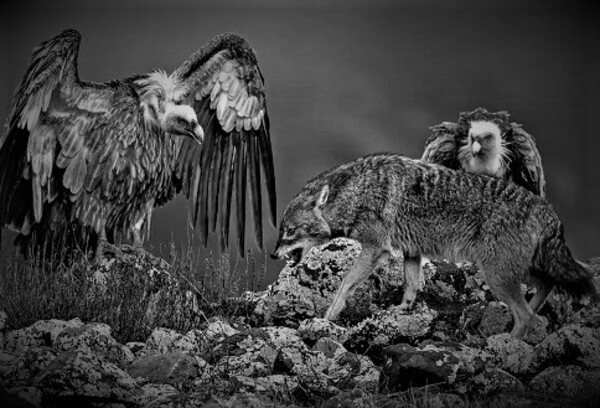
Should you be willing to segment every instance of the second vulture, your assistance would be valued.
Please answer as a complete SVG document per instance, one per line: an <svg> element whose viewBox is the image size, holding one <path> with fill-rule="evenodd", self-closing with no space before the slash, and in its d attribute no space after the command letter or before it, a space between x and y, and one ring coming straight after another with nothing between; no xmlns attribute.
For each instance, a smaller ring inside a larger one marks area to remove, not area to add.
<svg viewBox="0 0 600 408"><path fill-rule="evenodd" d="M492 113L481 107L469 112L460 113L458 122L443 122L431 128L431 134L426 144L422 160L443 165L450 168L509 180L527 189L537 195L545 197L545 179L540 155L533 137L522 128L519 124L509 121L509 114L504 111Z"/></svg>

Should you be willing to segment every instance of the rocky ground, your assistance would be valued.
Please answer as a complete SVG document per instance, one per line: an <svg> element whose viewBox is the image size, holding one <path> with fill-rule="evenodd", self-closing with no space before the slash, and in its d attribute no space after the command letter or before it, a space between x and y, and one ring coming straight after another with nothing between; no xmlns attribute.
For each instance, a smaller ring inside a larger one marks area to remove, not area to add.
<svg viewBox="0 0 600 408"><path fill-rule="evenodd" d="M103 323L72 320L43 320L23 329L9 330L6 313L0 311L0 406L97 407L263 407L296 406L351 407L518 407L596 406L600 396L600 311L593 306L574 310L567 296L554 293L541 311L541 317L524 341L507 335L513 320L507 308L494 300L477 270L469 264L457 265L439 262L427 266L425 290L419 295L416 308L409 313L398 310L402 292L401 260L394 260L389 268L383 266L355 296L335 324L321 319L342 276L361 249L353 240L337 239L310 252L296 268L285 267L278 280L262 293L246 293L234 301L241 305L237 317L201 319L200 302L187 292L180 302L182 316L196 316L198 326L184 333L164 328L155 328L145 342L120 344L111 334L111 327ZM142 266L151 261L151 268L140 268L140 274L148 273L147 279L168 284L168 264L150 260L148 256L134 259ZM89 273L100 287L103 274L125 260L118 260ZM160 285L152 283L149 296L160 297Z"/></svg>

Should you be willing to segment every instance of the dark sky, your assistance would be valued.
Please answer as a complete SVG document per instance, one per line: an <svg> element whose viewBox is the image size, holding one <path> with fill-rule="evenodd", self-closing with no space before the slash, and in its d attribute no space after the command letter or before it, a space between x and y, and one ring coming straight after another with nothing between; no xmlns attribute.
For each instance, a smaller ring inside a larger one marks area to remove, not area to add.
<svg viewBox="0 0 600 408"><path fill-rule="evenodd" d="M25 0L4 4L0 13L0 118L7 118L12 94L28 64L32 47L67 27L76 28L84 35L79 58L80 78L99 82L160 68L171 71L216 34L230 30L242 34L256 50L265 79L272 127L280 216L289 199L313 176L335 165L368 153L388 151L419 157L430 125L457 118L458 112L483 106L490 110L506 110L536 138L546 172L548 197L565 223L566 237L575 255L583 260L600 254L600 165L598 159L600 144L596 121L600 114L600 31L597 13L575 1L530 1L450 2L438 0L414 1L251 1L219 1L214 3L193 1L104 1L88 6L75 1L34 2ZM182 197L155 212L149 249L174 239L177 244L187 241L187 204ZM274 277L283 263L268 261L268 276ZM272 250L276 237L275 229L266 229L267 245Z"/></svg>

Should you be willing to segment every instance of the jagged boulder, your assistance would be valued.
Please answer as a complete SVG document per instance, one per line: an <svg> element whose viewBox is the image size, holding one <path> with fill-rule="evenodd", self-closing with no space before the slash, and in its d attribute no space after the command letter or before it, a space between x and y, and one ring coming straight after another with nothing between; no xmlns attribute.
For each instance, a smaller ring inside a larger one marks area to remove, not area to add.
<svg viewBox="0 0 600 408"><path fill-rule="evenodd" d="M535 347L533 358L533 364L538 371L549 366L553 366L569 364L592 368L600 368L600 329L594 328L584 327L577 325L568 325L551 334Z"/></svg>
<svg viewBox="0 0 600 408"><path fill-rule="evenodd" d="M353 264L361 249L360 243L346 238L337 238L321 246L312 248L303 258L300 263L293 267L286 265L275 282L267 290L264 296L252 297L257 300L253 312L262 325L281 325L296 328L302 320L323 316L331 303L333 297L345 273ZM348 302L347 309L339 316L342 320L347 319L356 321L359 316L366 317L374 311L373 296L385 297L385 293L394 292L403 285L402 261L393 256L388 263L393 267L380 267L370 278L368 284L362 286Z"/></svg>
<svg viewBox="0 0 600 408"><path fill-rule="evenodd" d="M160 354L143 356L135 360L128 369L127 372L133 377L141 377L153 383L176 385L180 386L190 384L199 374L199 369L197 361L191 356L178 352L168 352Z"/></svg>
<svg viewBox="0 0 600 408"><path fill-rule="evenodd" d="M347 339L347 335L348 329L338 325L328 320L321 318L316 318L312 319L308 319L301 322L297 330L297 334L307 343L313 343L322 338L329 338L344 343Z"/></svg>
<svg viewBox="0 0 600 408"><path fill-rule="evenodd" d="M53 348L59 353L65 351L85 349L89 349L103 358L107 361L115 364L123 368L133 361L134 357L133 353L126 347L117 342L111 335L111 329L108 325L99 323L92 323L77 327L67 328L60 332L53 344Z"/></svg>
<svg viewBox="0 0 600 408"><path fill-rule="evenodd" d="M399 306L393 306L385 310L378 311L373 317L366 318L355 326L350 328L347 333L348 339L346 343L352 348L365 349L373 345L382 346L393 344L400 341L421 338L425 336L431 329L431 325L437 315L436 311L429 308L424 303L419 303L413 311L408 312L400 310Z"/></svg>
<svg viewBox="0 0 600 408"><path fill-rule="evenodd" d="M523 374L529 372L533 359L533 353L534 347L522 340L512 337L509 333L504 333L488 337L486 351L492 355L492 359L497 367L507 371L512 374Z"/></svg>
<svg viewBox="0 0 600 408"><path fill-rule="evenodd" d="M436 383L455 384L458 374L474 374L482 371L491 357L487 352L455 343L430 343L416 347L406 344L397 344L383 348L384 363L383 367L391 390L402 390L412 387L418 387Z"/></svg>
<svg viewBox="0 0 600 408"><path fill-rule="evenodd" d="M90 350L79 349L63 352L54 359L31 380L33 384L43 390L44 395L57 401L62 400L66 402L75 398L83 400L91 400L98 398L114 402L131 401L139 397L142 393L139 384L130 376L116 365L103 359Z"/></svg>
<svg viewBox="0 0 600 408"><path fill-rule="evenodd" d="M24 352L29 349L36 348L42 346L52 347L60 334L67 329L79 328L83 326L83 322L80 319L76 318L68 321L54 319L50 320L42 320L35 323L28 327L10 332L6 335L5 350L10 351L15 351Z"/></svg>
<svg viewBox="0 0 600 408"><path fill-rule="evenodd" d="M530 390L555 397L582 398L589 399L596 402L600 401L600 390L597 388L600 383L600 369L591 369L583 367L570 365L564 365L562 366L550 367L535 376L529 384Z"/></svg>
<svg viewBox="0 0 600 408"><path fill-rule="evenodd" d="M469 391L476 395L488 397L497 394L523 394L526 389L525 385L517 378L509 373L501 369L493 367L490 367L473 377L469 384Z"/></svg>

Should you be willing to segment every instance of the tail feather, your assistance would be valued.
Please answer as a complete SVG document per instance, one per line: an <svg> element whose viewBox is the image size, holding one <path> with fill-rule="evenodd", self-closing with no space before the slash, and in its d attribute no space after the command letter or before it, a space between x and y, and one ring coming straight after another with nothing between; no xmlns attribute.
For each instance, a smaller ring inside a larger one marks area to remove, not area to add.
<svg viewBox="0 0 600 408"><path fill-rule="evenodd" d="M549 279L557 286L570 294L579 301L588 298L594 301L600 301L600 291L594 278L594 274L589 266L576 260L565 243L562 225L560 225L553 233L541 242L538 252L536 254L535 266L538 271L543 271L544 279Z"/></svg>

